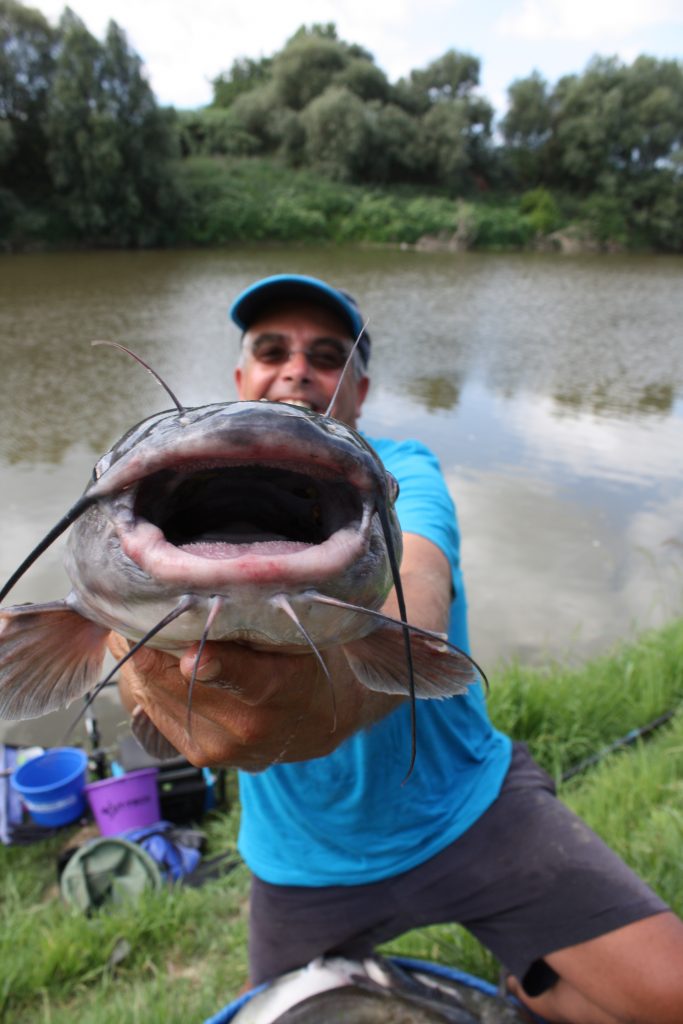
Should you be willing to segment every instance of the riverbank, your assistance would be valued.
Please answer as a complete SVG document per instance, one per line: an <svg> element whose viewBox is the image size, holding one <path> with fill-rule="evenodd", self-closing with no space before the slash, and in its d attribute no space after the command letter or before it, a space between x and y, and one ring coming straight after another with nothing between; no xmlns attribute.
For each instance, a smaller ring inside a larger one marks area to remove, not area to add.
<svg viewBox="0 0 683 1024"><path fill-rule="evenodd" d="M62 906L55 883L55 858L76 832L68 829L58 837L30 847L0 847L0 905L4 922L0 942L0 1019L20 1024L42 1020L55 1024L118 1024L122 1020L144 1024L183 1024L209 1016L230 999L244 981L248 874L244 867L200 889L175 888L151 895L130 909L122 908L86 919ZM496 725L528 743L540 762L559 780L572 765L672 709L675 715L646 742L638 742L560 786L564 798L679 912L683 913L680 854L683 825L680 796L683 785L683 716L677 711L683 698L683 619L574 670L555 665L538 671L511 664L492 677L489 705ZM386 951L434 959L495 980L496 962L463 931L455 926L437 926L409 933L392 943ZM202 824L209 836L211 854L235 847L239 810L236 804Z"/></svg>
<svg viewBox="0 0 683 1024"><path fill-rule="evenodd" d="M270 158L193 156L176 163L177 200L173 220L136 247L216 247L240 242L366 244L413 247L420 251L535 251L573 254L635 251L681 251L680 240L660 238L640 217L641 224L634 222L628 199L594 194L580 198L541 187L516 193L480 191L466 197L455 197L435 187L358 185L334 180L307 169L296 169ZM88 237L69 235L59 211L49 207L17 207L0 218L0 249L8 252L68 248L127 248Z"/></svg>

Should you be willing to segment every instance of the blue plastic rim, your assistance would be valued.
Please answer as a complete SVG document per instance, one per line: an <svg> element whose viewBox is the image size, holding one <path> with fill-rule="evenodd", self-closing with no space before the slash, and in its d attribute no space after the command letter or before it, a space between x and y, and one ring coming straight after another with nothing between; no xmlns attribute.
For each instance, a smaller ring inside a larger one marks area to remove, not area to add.
<svg viewBox="0 0 683 1024"><path fill-rule="evenodd" d="M52 749L20 766L11 777L11 785L19 793L35 824L47 827L55 827L71 823L83 815L86 809L85 788L88 756L78 748L65 747Z"/></svg>

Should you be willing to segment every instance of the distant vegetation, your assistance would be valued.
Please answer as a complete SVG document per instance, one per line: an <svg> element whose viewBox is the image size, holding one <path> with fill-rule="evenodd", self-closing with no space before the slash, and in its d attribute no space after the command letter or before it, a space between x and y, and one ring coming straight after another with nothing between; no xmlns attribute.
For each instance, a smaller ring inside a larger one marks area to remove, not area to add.
<svg viewBox="0 0 683 1024"><path fill-rule="evenodd" d="M582 247L683 251L683 62L640 56L629 66L612 57L594 57L582 73L565 76L551 86L536 71L508 86L509 108L499 123L479 87L480 61L474 56L454 50L392 84L363 46L341 40L332 24L301 27L275 55L258 59L241 58L213 81L213 103L191 112L160 108L123 30L112 20L101 43L67 7L55 28L39 12L11 0L0 0L0 244L9 250L35 244L133 247L184 244L214 245L242 240L351 240L467 248Z"/></svg>

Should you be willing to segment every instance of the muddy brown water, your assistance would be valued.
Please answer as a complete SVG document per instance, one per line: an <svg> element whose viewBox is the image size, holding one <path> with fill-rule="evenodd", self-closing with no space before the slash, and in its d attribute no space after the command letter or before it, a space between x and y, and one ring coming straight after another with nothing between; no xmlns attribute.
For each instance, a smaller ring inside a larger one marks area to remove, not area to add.
<svg viewBox="0 0 683 1024"><path fill-rule="evenodd" d="M233 399L232 367L239 340L226 315L232 296L257 277L291 270L323 276L356 294L373 335L372 386L360 426L369 434L421 438L437 452L457 505L462 533L473 651L487 670L512 657L536 665L553 658L579 662L650 626L659 625L683 613L683 260L677 257L554 257L531 255L459 255L352 249L275 249L255 248L202 252L32 254L0 256L0 479L2 490L0 576L4 579L82 490L97 458L134 422L169 404L149 376L114 350L90 347L93 338L115 339L140 351L163 375L186 405ZM13 601L39 601L61 596L66 587L58 546L35 565L11 596ZM1 735L19 742L57 743L63 738L63 715L5 727ZM97 701L97 718L108 736L114 736L126 720L111 694Z"/></svg>

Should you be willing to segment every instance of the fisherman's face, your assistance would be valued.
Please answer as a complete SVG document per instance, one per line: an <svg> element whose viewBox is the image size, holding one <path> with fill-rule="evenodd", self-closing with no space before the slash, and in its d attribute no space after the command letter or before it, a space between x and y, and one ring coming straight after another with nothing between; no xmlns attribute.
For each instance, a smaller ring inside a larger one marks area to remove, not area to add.
<svg viewBox="0 0 683 1024"><path fill-rule="evenodd" d="M242 358L234 374L240 400L266 400L299 404L319 413L325 413L335 391L343 366L355 340L341 320L325 309L303 305L291 305L265 314L253 324L244 336ZM369 378L356 376L353 367L348 367L331 415L355 428L369 385Z"/></svg>

